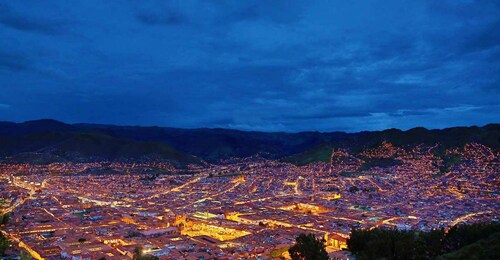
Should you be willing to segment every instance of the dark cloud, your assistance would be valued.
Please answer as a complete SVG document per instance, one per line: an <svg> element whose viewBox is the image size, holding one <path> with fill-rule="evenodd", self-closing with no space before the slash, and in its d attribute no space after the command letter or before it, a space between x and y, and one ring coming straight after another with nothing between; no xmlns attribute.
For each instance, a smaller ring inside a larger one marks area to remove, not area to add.
<svg viewBox="0 0 500 260"><path fill-rule="evenodd" d="M141 13L137 15L137 19L144 24L149 25L174 25L187 24L189 21L187 17L180 13L172 11L168 11L166 12L161 14L155 13Z"/></svg>
<svg viewBox="0 0 500 260"><path fill-rule="evenodd" d="M279 1L267 2L263 2L249 1L236 3L231 1L212 1L213 8L216 8L218 11L213 19L220 24L223 23L248 22L261 20L279 24L294 24L300 21L302 9L301 9L306 4L302 1L295 1L295 4L285 0L277 0Z"/></svg>
<svg viewBox="0 0 500 260"><path fill-rule="evenodd" d="M494 17L499 14L500 5L499 1L495 0L475 0L471 1L463 0L443 0L441 1L427 0L427 10L433 14L436 14L442 17L455 19L459 19L463 21L469 20L473 22L479 18L483 18L492 16Z"/></svg>
<svg viewBox="0 0 500 260"><path fill-rule="evenodd" d="M0 69L4 69L8 71L20 71L29 69L31 66L31 64L25 56L23 55L10 52L4 52L0 49Z"/></svg>
<svg viewBox="0 0 500 260"><path fill-rule="evenodd" d="M19 31L32 32L44 34L55 35L64 33L65 28L66 24L64 22L51 18L41 18L33 16L28 15L24 15L20 13L14 11L6 5L0 5L0 23L3 25Z"/></svg>
<svg viewBox="0 0 500 260"><path fill-rule="evenodd" d="M285 120L290 121L308 119L320 120L329 119L342 118L365 117L370 116L370 113L366 112L344 111L339 111L337 107L334 109L328 110L310 113L299 112L295 114L289 114L281 116L269 118L269 119L274 120Z"/></svg>
<svg viewBox="0 0 500 260"><path fill-rule="evenodd" d="M465 53L481 51L486 51L496 47L500 47L500 17L498 20L482 26L477 26L480 28L475 29L468 38L463 45L463 50Z"/></svg>

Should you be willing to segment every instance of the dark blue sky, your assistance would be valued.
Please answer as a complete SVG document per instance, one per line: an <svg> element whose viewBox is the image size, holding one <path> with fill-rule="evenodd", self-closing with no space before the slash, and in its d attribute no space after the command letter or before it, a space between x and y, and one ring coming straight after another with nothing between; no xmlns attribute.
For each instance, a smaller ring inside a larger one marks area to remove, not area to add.
<svg viewBox="0 0 500 260"><path fill-rule="evenodd" d="M352 131L423 126L430 128L440 128L458 125L481 125L500 121L500 1L423 0L341 1L121 1L84 0L80 1L5 1L0 1L0 120L19 121L43 118L52 118L71 123L86 122L128 125L153 125L183 127L218 127L270 131L335 130Z"/></svg>

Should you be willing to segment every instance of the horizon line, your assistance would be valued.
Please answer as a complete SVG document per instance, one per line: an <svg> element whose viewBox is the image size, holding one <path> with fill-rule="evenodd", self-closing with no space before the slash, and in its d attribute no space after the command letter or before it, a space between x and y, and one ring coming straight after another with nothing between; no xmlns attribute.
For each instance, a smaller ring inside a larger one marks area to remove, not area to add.
<svg viewBox="0 0 500 260"><path fill-rule="evenodd" d="M129 127L152 128L166 128L184 130L227 130L245 132L270 133L284 133L289 134L312 133L346 133L351 134L367 132L381 132L391 130L396 130L404 132L409 131L415 129L422 128L428 131L439 130L444 130L454 128L471 128L476 127L480 128L485 127L491 125L496 125L500 124L495 122L488 123L481 126L479 125L459 125L440 128L429 128L422 126L417 126L406 129L403 129L394 127L377 130L346 131L339 130L327 131L312 130L298 131L273 131L253 130L233 128L215 127L177 127L171 126L149 125L126 125L116 124L102 123L82 122L70 123L55 119L51 118L42 118L38 119L35 119L23 121L6 121L2 120L0 123L9 123L20 124L44 121L52 121L63 124L72 126L81 125L111 126L116 127Z"/></svg>

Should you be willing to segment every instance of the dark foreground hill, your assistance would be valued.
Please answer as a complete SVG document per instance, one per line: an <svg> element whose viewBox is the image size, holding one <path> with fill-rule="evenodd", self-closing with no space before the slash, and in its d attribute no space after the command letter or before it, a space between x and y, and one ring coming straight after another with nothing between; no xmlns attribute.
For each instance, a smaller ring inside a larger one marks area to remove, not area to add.
<svg viewBox="0 0 500 260"><path fill-rule="evenodd" d="M78 162L101 161L168 161L178 166L181 166L192 163L197 164L201 162L199 158L179 151L166 144L159 142L138 141L129 139L115 137L96 132L44 131L18 135L0 136L0 155L5 161L16 162L44 163L69 161Z"/></svg>
<svg viewBox="0 0 500 260"><path fill-rule="evenodd" d="M162 160L174 162L180 165L198 163L202 160L213 161L235 157L245 157L257 154L267 158L282 159L299 164L327 160L332 148L337 147L347 148L354 152L378 145L385 140L399 146L418 144L429 144L440 143L447 147L457 147L469 142L477 142L498 150L500 139L500 125L492 124L481 127L458 127L439 130L428 130L424 128L416 128L406 131L391 129L383 131L352 133L335 132L327 133L316 132L282 133L253 132L225 129L185 129L157 127L122 126L87 124L67 124L52 120L39 120L20 123L0 122L0 156L3 160L36 162L43 163L54 161L85 161L108 160L114 161L131 160Z"/></svg>

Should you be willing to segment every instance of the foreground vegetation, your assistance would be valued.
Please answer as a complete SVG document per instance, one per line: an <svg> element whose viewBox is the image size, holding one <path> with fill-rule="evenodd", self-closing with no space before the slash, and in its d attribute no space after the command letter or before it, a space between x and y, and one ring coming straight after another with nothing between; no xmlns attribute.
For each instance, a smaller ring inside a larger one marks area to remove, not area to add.
<svg viewBox="0 0 500 260"><path fill-rule="evenodd" d="M4 233L0 232L0 257L3 256L4 256L5 252L9 245L9 241L7 237L2 234ZM1 227L6 224L7 224L9 217L10 216L6 214L4 215L0 214L0 230L1 232Z"/></svg>
<svg viewBox="0 0 500 260"><path fill-rule="evenodd" d="M479 223L467 225L457 225L453 227L447 232L443 229L435 230L424 232L392 230L376 228L371 230L353 229L350 238L347 242L350 251L359 259L451 259L500 259L499 240L500 242L500 223Z"/></svg>
<svg viewBox="0 0 500 260"><path fill-rule="evenodd" d="M328 255L325 246L325 240L316 238L314 234L300 234L296 239L296 244L289 248L288 251L292 260L329 260Z"/></svg>
<svg viewBox="0 0 500 260"><path fill-rule="evenodd" d="M9 245L9 241L1 232L0 234L0 257L3 256L4 256L5 252L6 248L7 249Z"/></svg>

